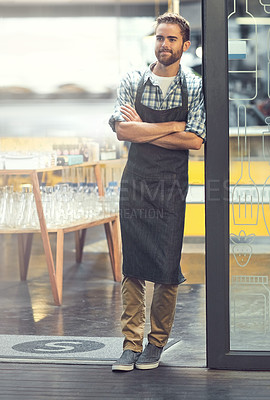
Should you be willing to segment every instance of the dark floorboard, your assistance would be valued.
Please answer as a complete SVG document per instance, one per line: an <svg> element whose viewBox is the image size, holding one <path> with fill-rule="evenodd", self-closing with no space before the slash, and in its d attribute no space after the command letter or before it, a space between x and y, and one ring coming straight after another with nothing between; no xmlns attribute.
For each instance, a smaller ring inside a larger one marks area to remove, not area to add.
<svg viewBox="0 0 270 400"><path fill-rule="evenodd" d="M140 399L159 400L164 399L237 400L251 400L264 399L270 400L270 372L217 371L200 368L194 368L160 367L154 370L144 371L135 370L127 373L112 373L110 366L90 366L46 365L0 364L0 399L5 400L22 399L20 400L61 399L69 400L74 399Z"/></svg>

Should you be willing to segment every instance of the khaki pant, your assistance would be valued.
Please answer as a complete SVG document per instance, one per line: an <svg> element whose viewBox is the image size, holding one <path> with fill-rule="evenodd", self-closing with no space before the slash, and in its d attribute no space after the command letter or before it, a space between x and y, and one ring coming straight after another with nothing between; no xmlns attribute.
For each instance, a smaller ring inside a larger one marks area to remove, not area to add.
<svg viewBox="0 0 270 400"><path fill-rule="evenodd" d="M122 331L125 337L123 348L132 350L138 352L142 352L144 334L145 318L145 281L134 278L124 277L122 284L122 291L123 311L121 319L121 323ZM178 289L178 285L159 284L155 284L151 307L150 316L151 331L148 335L148 342L159 347L164 347L167 343L174 319L175 311Z"/></svg>

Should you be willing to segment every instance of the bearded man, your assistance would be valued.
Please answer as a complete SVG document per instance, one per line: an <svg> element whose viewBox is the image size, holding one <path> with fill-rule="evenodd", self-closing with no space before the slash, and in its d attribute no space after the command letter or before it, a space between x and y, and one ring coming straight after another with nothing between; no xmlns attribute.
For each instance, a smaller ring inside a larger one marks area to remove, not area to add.
<svg viewBox="0 0 270 400"><path fill-rule="evenodd" d="M156 36L155 53L157 60L145 71L132 71L121 81L114 113L110 119L110 125L116 133L119 140L131 142L127 163L122 176L120 196L120 219L123 250L123 274L122 289L123 311L121 319L122 332L124 336L123 353L119 359L112 367L112 371L129 371L133 369L150 369L158 367L162 351L168 340L174 319L178 287L185 279L182 274L180 264L185 214L185 203L188 186L188 149L199 150L205 140L205 113L201 79L193 73L183 71L180 62L182 54L190 48L190 32L189 23L179 14L167 13L157 18L155 32ZM148 336L148 343L143 352L143 345L145 318L145 281L155 282L150 315L151 330Z"/></svg>

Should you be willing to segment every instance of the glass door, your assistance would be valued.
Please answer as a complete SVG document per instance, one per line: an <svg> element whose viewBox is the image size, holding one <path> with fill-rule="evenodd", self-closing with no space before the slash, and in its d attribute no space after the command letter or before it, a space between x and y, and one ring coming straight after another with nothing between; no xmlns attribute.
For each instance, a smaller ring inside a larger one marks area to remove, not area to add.
<svg viewBox="0 0 270 400"><path fill-rule="evenodd" d="M213 1L209 0L204 2L205 82L208 128L206 179L207 245L207 266L208 288L207 292L208 348L208 366L214 368L269 369L270 363L270 115L270 0L239 0Z"/></svg>

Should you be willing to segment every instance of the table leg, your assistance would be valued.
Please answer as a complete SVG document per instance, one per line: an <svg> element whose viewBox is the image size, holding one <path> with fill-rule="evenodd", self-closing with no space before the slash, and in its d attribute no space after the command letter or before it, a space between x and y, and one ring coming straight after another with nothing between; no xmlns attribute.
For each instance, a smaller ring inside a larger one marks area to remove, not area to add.
<svg viewBox="0 0 270 400"><path fill-rule="evenodd" d="M62 299L63 281L63 265L64 245L64 233L62 229L58 230L57 231L57 235L56 256L56 285L57 287L59 300L60 304L62 303Z"/></svg>
<svg viewBox="0 0 270 400"><path fill-rule="evenodd" d="M85 241L86 233L87 229L83 229L80 231L75 231L75 235L76 253L76 261L77 263L81 263L82 262L83 250Z"/></svg>
<svg viewBox="0 0 270 400"><path fill-rule="evenodd" d="M109 251L110 261L113 268L114 262L113 246L112 237L112 229L111 222L107 222L109 223L105 223L104 225L106 236Z"/></svg>
<svg viewBox="0 0 270 400"><path fill-rule="evenodd" d="M54 301L56 305L61 305L61 297L59 294L59 286L57 283L56 273L55 271L54 264L48 232L44 215L43 210L41 197L40 193L38 177L37 172L33 172L31 175L33 186L33 191L35 199L37 210L40 226L41 234L48 270Z"/></svg>
<svg viewBox="0 0 270 400"><path fill-rule="evenodd" d="M33 236L33 233L26 233L24 234L18 234L17 238L18 238L19 259L20 271L20 277L21 281L25 281L27 279L27 275L29 264L31 252Z"/></svg>

